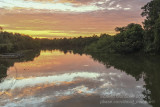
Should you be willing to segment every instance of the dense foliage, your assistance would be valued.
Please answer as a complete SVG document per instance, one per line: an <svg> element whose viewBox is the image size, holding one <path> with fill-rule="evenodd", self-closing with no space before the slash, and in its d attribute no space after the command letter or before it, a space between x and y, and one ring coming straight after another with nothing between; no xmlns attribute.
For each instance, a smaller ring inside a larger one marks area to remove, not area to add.
<svg viewBox="0 0 160 107"><path fill-rule="evenodd" d="M82 49L86 46L87 46L94 42L98 40L98 36L87 37L83 38L84 37L73 38L69 38L53 39L37 39L39 38L34 39L26 35L24 35L16 33L15 34L1 31L0 34L0 53L4 53L13 52L20 50L37 49L47 48L58 49L73 49L77 48Z"/></svg>
<svg viewBox="0 0 160 107"><path fill-rule="evenodd" d="M160 0L152 0L143 7L141 8L143 9L142 16L146 17L145 21L143 22L145 31L144 41L145 45L145 52L149 52L156 53L160 51Z"/></svg>
<svg viewBox="0 0 160 107"><path fill-rule="evenodd" d="M89 45L94 42L98 40L98 36L93 36L91 37L86 37L82 38L84 37L72 38L67 38L53 39L37 39L42 47L46 47L59 48L84 48L84 47Z"/></svg>
<svg viewBox="0 0 160 107"><path fill-rule="evenodd" d="M20 50L31 49L35 49L39 47L38 43L32 38L28 36L19 34L17 33L13 34L13 33L4 32L0 32L0 53L12 52Z"/></svg>
<svg viewBox="0 0 160 107"><path fill-rule="evenodd" d="M126 54L129 53L134 53L140 51L143 47L143 35L144 31L142 27L140 26L142 25L136 24L131 23L131 24L127 25L129 26L119 28L119 27L116 28L116 32L117 31L121 32L119 33L114 36L112 36L104 34L101 35L99 41L96 41L98 42L92 44L84 49L88 52L101 52L118 53Z"/></svg>

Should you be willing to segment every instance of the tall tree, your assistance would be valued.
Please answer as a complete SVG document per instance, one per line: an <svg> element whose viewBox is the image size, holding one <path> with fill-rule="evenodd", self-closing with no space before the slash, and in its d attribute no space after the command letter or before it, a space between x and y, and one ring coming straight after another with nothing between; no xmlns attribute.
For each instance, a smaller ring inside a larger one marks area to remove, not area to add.
<svg viewBox="0 0 160 107"><path fill-rule="evenodd" d="M160 19L160 0L152 0L143 7L142 6L143 11L141 15L144 17L146 17L145 21L143 22L145 31L146 31L146 33L144 37L144 41L145 49L146 52L159 52L160 50L159 46L160 42L160 26L158 25L160 22L159 23Z"/></svg>

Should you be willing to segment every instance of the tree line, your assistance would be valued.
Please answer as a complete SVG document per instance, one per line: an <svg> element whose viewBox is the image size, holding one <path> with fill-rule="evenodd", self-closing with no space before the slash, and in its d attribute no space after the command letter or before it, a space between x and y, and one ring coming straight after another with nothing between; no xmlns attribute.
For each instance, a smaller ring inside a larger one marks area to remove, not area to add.
<svg viewBox="0 0 160 107"><path fill-rule="evenodd" d="M14 33L5 32L1 31L0 34L0 53L15 52L19 50L23 50L34 49L38 48L39 46L36 40L26 35L23 35L18 33L12 34Z"/></svg>

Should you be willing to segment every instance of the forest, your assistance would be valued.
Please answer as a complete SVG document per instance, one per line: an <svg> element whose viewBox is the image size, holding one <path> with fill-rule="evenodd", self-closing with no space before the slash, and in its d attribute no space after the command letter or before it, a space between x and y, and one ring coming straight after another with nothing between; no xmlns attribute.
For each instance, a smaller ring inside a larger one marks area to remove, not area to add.
<svg viewBox="0 0 160 107"><path fill-rule="evenodd" d="M141 53L150 54L159 54L160 50L160 0L152 0L142 7L143 12L142 12L141 16L146 18L145 19L143 23L142 22L143 26L139 24L133 23L128 24L127 26L121 27L116 27L115 30L118 33L113 36L112 36L108 34L102 34L99 36L95 35L90 37L80 37L56 39L42 39L36 38L34 39L27 35L25 35L17 33L10 33L5 31L4 32L2 27L0 27L0 53L4 53L15 52L20 50L37 49L48 49L46 48L63 49L70 50L77 49L87 53L98 52L106 53L127 54Z"/></svg>

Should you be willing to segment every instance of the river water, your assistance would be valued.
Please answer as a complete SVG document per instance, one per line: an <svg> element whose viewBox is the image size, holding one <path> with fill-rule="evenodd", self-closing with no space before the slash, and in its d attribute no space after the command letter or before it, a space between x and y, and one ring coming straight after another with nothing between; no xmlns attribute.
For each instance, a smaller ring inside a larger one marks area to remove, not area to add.
<svg viewBox="0 0 160 107"><path fill-rule="evenodd" d="M110 65L105 64L101 61L96 60L90 55L80 54L76 54L71 51L69 52L64 52L57 50L43 50L38 54L28 60L24 59L19 61L13 61L2 59L4 60L0 62L4 65L8 62L6 74L5 76L1 76L0 87L0 106L5 107L107 107L152 107L152 104L149 104L148 100L145 100L146 96L147 95L143 93L147 91L145 87L147 83L144 79L145 74L142 73L138 79L134 76L117 67ZM14 62L11 64L9 63Z"/></svg>

